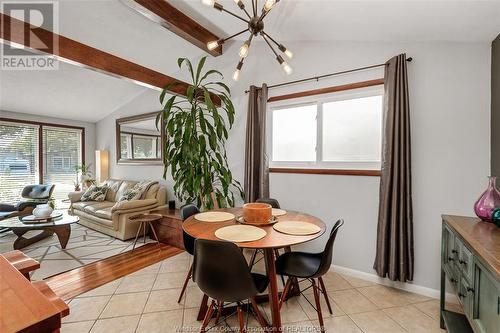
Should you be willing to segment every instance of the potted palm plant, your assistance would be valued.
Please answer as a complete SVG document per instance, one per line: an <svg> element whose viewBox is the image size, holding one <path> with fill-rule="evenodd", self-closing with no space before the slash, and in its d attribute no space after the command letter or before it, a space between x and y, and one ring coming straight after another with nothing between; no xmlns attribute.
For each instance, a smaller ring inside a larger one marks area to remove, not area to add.
<svg viewBox="0 0 500 333"><path fill-rule="evenodd" d="M210 210L214 205L213 196L220 207L234 206L235 200L234 191L243 198L243 192L241 184L234 179L228 166L225 145L230 130L234 122L235 110L230 98L230 89L222 82L223 76L219 71L212 69L204 72L206 57L202 57L195 69L187 58L178 58L178 65L180 69L186 69L190 74L191 82L186 91L186 96L171 96L167 98L168 92L176 83L169 85L161 92L160 101L164 109L157 118L157 127L160 122L165 126L164 165L164 179L169 169L174 182L174 192L181 201L188 202L196 202L199 207ZM220 100L220 107L216 106L215 100Z"/></svg>
<svg viewBox="0 0 500 333"><path fill-rule="evenodd" d="M80 184L81 183L82 184L84 189L89 187L96 181L92 178L91 163L87 164L83 163L75 166L77 180L75 184L75 191L77 190L76 187L77 189L76 183Z"/></svg>

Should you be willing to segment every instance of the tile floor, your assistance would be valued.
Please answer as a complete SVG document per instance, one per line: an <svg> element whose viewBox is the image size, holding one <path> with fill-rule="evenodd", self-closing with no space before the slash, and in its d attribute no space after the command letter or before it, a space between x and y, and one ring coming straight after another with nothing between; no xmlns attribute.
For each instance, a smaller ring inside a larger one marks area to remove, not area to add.
<svg viewBox="0 0 500 333"><path fill-rule="evenodd" d="M200 323L195 320L202 295L192 280L180 305L176 301L191 259L188 254L183 253L90 291L75 298L69 302L71 314L63 319L62 333L134 332L198 332ZM439 304L437 300L391 288L336 273L328 273L324 278L333 309L333 314L324 313L326 332L350 333L431 332L446 332L439 328ZM309 289L305 295L291 299L283 306L281 314L285 332L319 332L316 313L305 297L314 302ZM256 319L248 318L249 331L260 331ZM226 320L228 326L233 328L237 326L236 317L232 316ZM232 332L229 328L223 326L214 328L208 332ZM268 306L263 304L262 311L270 318ZM326 311L326 304L323 298L322 308ZM263 270L261 261L257 270Z"/></svg>

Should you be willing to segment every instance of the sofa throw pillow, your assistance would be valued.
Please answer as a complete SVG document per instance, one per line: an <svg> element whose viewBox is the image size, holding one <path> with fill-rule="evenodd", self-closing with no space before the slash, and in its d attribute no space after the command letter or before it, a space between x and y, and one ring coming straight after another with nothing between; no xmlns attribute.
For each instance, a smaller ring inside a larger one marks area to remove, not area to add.
<svg viewBox="0 0 500 333"><path fill-rule="evenodd" d="M126 201L142 199L144 195L151 186L157 182L151 181L141 181L129 189L125 190L121 197L119 198L118 202L122 201Z"/></svg>
<svg viewBox="0 0 500 333"><path fill-rule="evenodd" d="M132 188L126 189L120 197L118 201L118 202L125 201L136 200L141 198L142 194L142 190L140 187L134 186Z"/></svg>
<svg viewBox="0 0 500 333"><path fill-rule="evenodd" d="M105 185L101 186L91 185L85 192L82 196L80 200L83 201L96 201L101 202L105 200L107 191L108 191L109 187Z"/></svg>

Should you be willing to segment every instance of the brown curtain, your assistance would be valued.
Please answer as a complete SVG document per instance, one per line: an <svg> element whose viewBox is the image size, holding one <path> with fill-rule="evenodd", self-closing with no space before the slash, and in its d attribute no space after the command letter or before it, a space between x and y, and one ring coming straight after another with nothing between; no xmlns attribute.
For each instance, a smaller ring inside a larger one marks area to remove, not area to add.
<svg viewBox="0 0 500 333"><path fill-rule="evenodd" d="M404 282L413 280L414 266L412 199L411 174L410 115L406 54L401 54L389 60L385 67L383 133L381 183L380 181L378 228L377 233L377 248L374 268L379 276Z"/></svg>
<svg viewBox="0 0 500 333"><path fill-rule="evenodd" d="M249 102L247 118L245 154L245 169L244 180L245 202L253 202L257 199L263 197L269 197L269 180L268 161L266 153L266 113L268 94L267 84L263 84L261 88L254 86L250 86L249 97Z"/></svg>

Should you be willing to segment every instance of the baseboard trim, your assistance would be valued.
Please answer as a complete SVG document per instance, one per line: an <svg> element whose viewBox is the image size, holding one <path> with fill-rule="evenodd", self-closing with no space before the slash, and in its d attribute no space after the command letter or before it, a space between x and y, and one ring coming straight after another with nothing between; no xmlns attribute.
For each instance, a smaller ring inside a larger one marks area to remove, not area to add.
<svg viewBox="0 0 500 333"><path fill-rule="evenodd" d="M440 295L440 291L438 290L422 286L410 283L404 283L397 281L392 281L386 278L382 278L376 274L370 273L365 272L341 266L336 265L332 265L330 270L336 272L349 276L361 279L394 288L418 294L435 299L439 299ZM454 294L450 293L446 293L446 301L453 303L458 303L458 299Z"/></svg>

